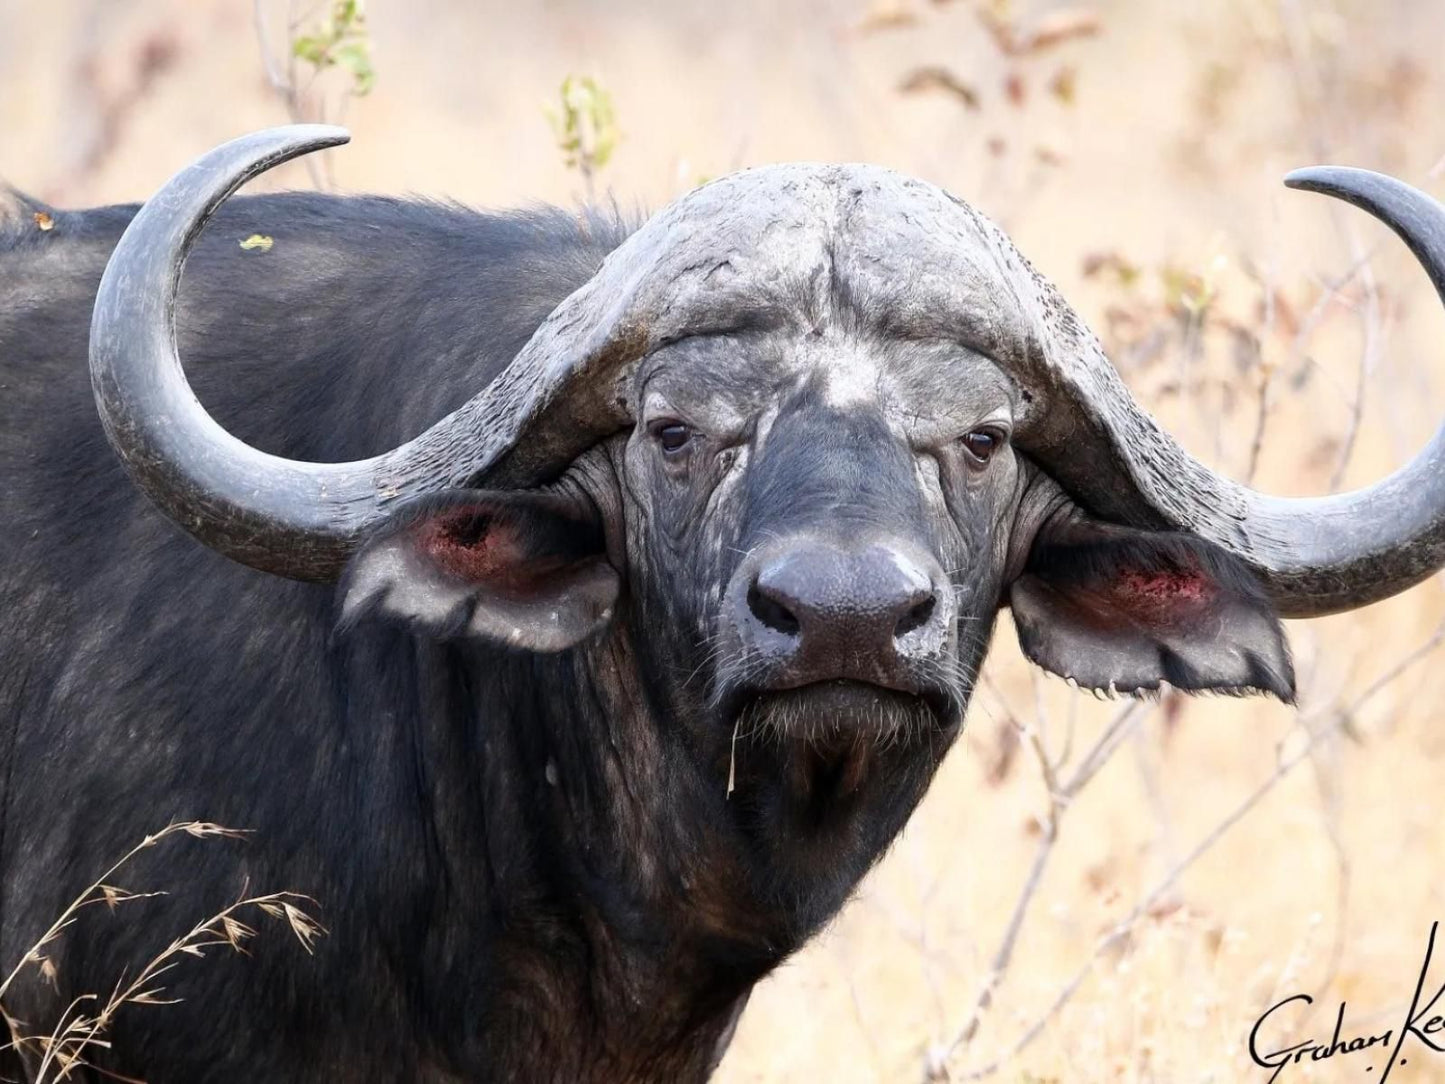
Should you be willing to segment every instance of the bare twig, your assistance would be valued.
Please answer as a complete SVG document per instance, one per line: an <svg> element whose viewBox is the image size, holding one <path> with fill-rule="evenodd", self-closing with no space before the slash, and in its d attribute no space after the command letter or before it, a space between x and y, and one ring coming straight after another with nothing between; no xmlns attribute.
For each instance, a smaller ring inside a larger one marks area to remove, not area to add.
<svg viewBox="0 0 1445 1084"><path fill-rule="evenodd" d="M1099 958L1110 949L1121 943L1141 916L1204 854L1235 825L1241 821L1265 796L1303 760L1318 737L1311 739L1306 747L1277 765L1276 770L1177 863L1166 874L1097 944L1085 962L1059 992L1047 1008L1023 1033L1004 1056L957 1079L976 1080L991 1076L1030 1045L1056 1013L1070 1000L1091 973Z"/></svg>
<svg viewBox="0 0 1445 1084"><path fill-rule="evenodd" d="M1306 348L1321 323L1328 317L1330 309L1341 300L1341 296L1361 275L1374 255L1374 246L1370 247L1338 276L1324 282L1322 292L1300 322L1291 347L1291 363L1296 364L1310 360L1306 354ZM1344 388L1335 383L1341 395L1345 394Z"/></svg>
<svg viewBox="0 0 1445 1084"><path fill-rule="evenodd" d="M1360 708L1412 666L1424 658L1445 642L1445 622L1428 640L1396 662L1342 709L1327 708L1314 715L1302 716L1301 721L1327 716L1329 721L1324 726L1308 729L1308 738L1301 748L1278 762L1275 770L1180 859L1131 910L1102 937L1077 972L1060 990L1055 998L1004 1054L995 1060L960 1077L948 1077L945 1064L932 1079L977 1080L992 1076L1031 1044L1084 983L1102 955L1122 942L1136 923L1178 880L1195 862L1205 854L1252 810L1322 742L1337 735Z"/></svg>
<svg viewBox="0 0 1445 1084"><path fill-rule="evenodd" d="M1360 277L1364 290L1364 304L1361 318L1364 338L1356 369L1356 378L1347 431L1329 485L1330 492L1336 492L1342 484L1356 445L1365 406L1369 375L1373 370L1378 359L1381 336L1379 290L1373 271L1353 229L1345 230L1352 252L1352 257L1362 262Z"/></svg>
<svg viewBox="0 0 1445 1084"><path fill-rule="evenodd" d="M1103 766L1131 732L1143 719L1152 705L1145 701L1133 700L1122 706L1106 725L1098 738L1081 759L1079 764L1062 788L1065 797L1071 800Z"/></svg>
<svg viewBox="0 0 1445 1084"><path fill-rule="evenodd" d="M1364 340L1358 363L1347 431L1330 480L1330 492L1337 491L1342 484L1355 448L1364 411L1368 379L1378 357L1381 334L1379 289L1355 227L1341 217L1339 205L1332 203L1329 211L1337 232L1344 238L1356 263L1361 265L1360 277L1364 288L1362 319ZM1320 160L1328 160L1331 141L1326 122L1337 112L1322 107L1328 98L1330 86L1310 57L1310 36L1308 32L1308 14L1298 0L1281 0L1279 7L1292 74L1295 81L1301 115L1310 134L1313 151Z"/></svg>
<svg viewBox="0 0 1445 1084"><path fill-rule="evenodd" d="M326 94L314 92L319 77L327 70L344 70L350 77L349 85L341 88L336 122L343 120L352 99L369 93L376 79L371 60L371 45L362 0L335 0L329 6L329 13L303 31L303 24L317 17L313 7L298 16L295 0L289 0L283 65L273 52L265 0L252 0L253 23L268 83L285 106L292 123L330 121ZM329 154L307 156L306 165L317 188L332 188L334 184ZM309 67L304 86L298 78L298 62Z"/></svg>
<svg viewBox="0 0 1445 1084"><path fill-rule="evenodd" d="M924 1078L930 1081L947 1080L947 1065L955 1050L973 1041L985 1013L992 1005L995 991L1006 973L1031 903L1036 895L1049 860L1057 841L1058 819L1051 815L1044 824L1043 833L1021 890L989 969L981 986L970 1015L951 1040L930 1050Z"/></svg>
<svg viewBox="0 0 1445 1084"><path fill-rule="evenodd" d="M269 84L275 92L288 101L295 90L288 73L282 70L270 48L270 37L265 0L253 0L253 22L263 65Z"/></svg>
<svg viewBox="0 0 1445 1084"><path fill-rule="evenodd" d="M291 54L290 44L298 25L293 17L288 19L286 61L284 69L272 51L271 40L266 10L266 0L253 0L253 22L263 66L268 83L284 106L291 123L303 123L308 119L304 107L305 93L297 88L295 61ZM324 166L324 155L306 155L303 160L314 186L320 190L330 187Z"/></svg>
<svg viewBox="0 0 1445 1084"><path fill-rule="evenodd" d="M1257 473L1263 451L1264 439L1270 408L1270 393L1276 368L1267 362L1260 362L1261 377L1257 399L1257 409L1247 468L1242 483L1247 486L1252 484Z"/></svg>
<svg viewBox="0 0 1445 1084"><path fill-rule="evenodd" d="M1034 752L1045 786L1049 805L1040 822L1041 836L1030 868L968 1018L949 1041L930 1049L925 1070L927 1080L947 1080L947 1063L954 1054L973 1040L986 1013L992 1005L995 991L1007 973L1031 904L1039 890L1046 867L1057 843L1062 816L1071 802L1104 765L1145 715L1146 701L1130 701L1116 712L1065 783L1058 782L1057 770L1035 728L1020 724L1021 732Z"/></svg>

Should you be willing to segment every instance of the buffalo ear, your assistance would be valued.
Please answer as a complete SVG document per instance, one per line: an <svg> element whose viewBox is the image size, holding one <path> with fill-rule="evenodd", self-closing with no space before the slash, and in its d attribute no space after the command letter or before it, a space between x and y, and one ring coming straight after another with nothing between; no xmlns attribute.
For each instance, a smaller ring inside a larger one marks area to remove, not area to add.
<svg viewBox="0 0 1445 1084"><path fill-rule="evenodd" d="M620 578L606 557L604 531L597 512L586 500L549 493L462 490L427 498L403 510L354 556L342 582L342 626L349 626L372 614L401 620L445 637L470 637L521 649L546 652L568 649L604 627L613 616L620 590Z"/></svg>
<svg viewBox="0 0 1445 1084"><path fill-rule="evenodd" d="M1022 650L1033 662L1086 688L1127 693L1148 692L1165 682L1181 690L1233 693L1268 692L1289 703L1294 697L1294 672L1284 633L1271 602L1249 569L1225 551L1190 534L1137 530L1077 521L1043 530L1035 541L1023 572L1011 586L1009 599Z"/></svg>

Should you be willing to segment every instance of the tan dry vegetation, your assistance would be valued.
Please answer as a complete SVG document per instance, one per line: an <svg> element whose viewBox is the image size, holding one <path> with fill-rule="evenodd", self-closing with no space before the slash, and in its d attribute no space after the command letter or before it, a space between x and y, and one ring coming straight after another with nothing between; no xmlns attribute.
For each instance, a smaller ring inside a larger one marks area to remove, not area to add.
<svg viewBox="0 0 1445 1084"><path fill-rule="evenodd" d="M374 95L348 107L356 142L331 162L342 188L444 195L487 206L576 198L581 182L563 167L541 109L567 72L594 74L612 93L625 139L601 179L625 202L655 207L701 178L755 163L792 159L873 160L945 185L1003 223L1102 334L1130 384L1199 457L1279 493L1319 493L1377 478L1419 447L1445 412L1445 316L1399 243L1356 211L1279 186L1287 169L1324 160L1382 168L1445 195L1445 82L1435 70L1445 6L1400 0L1228 0L1207 4L1120 0L1089 5L870 0L482 3L372 0L370 15L379 79ZM1292 627L1301 680L1300 710L1254 700L1171 700L1141 709L1097 775L1068 803L990 1010L949 1063L956 1079L1007 1054L1136 904L1151 901L1126 937L1116 938L1034 1042L998 1071L1004 1081L1264 1081L1243 1051L1260 1009L1296 991L1317 998L1303 1035L1327 1036L1341 998L1359 1032L1394 1027L1409 998L1430 923L1445 916L1441 798L1445 767L1444 653L1423 656L1344 717L1339 713L1434 635L1445 614L1439 582L1362 612ZM1028 671L1004 619L964 737L909 829L827 934L757 990L720 1080L918 1081L932 1050L965 1028L1019 899L1051 808L1032 739L1057 757L1071 728L1075 762L1119 712ZM259 63L249 3L203 0L0 0L0 176L70 206L144 197L178 166L227 136L285 119ZM1285 759L1297 765L1161 892L1154 891ZM1282 1079L1375 1079L1358 1057L1291 1069ZM1392 1080L1445 1080L1445 1059L1418 1048ZM307 171L294 165L261 183L305 186Z"/></svg>
<svg viewBox="0 0 1445 1084"><path fill-rule="evenodd" d="M30 949L0 979L0 1053L13 1049L23 1056L32 1084L56 1084L87 1072L94 1052L108 1047L117 1014L125 1006L163 1007L183 1000L177 969L218 949L247 955L247 944L259 931L244 920L257 916L284 921L309 955L316 941L328 931L309 913L316 901L288 891L249 895L244 885L235 902L197 921L190 929L176 931L171 941L146 962L136 961L133 972L118 976L112 990L77 995L54 1020L42 1023L18 1020L4 1008L6 991L27 971L55 984L58 970L50 955L69 929L103 907L110 912L165 894L164 890L133 892L115 882L130 875L129 864L138 854L182 833L203 840L240 840L249 833L208 822L174 822L145 837L98 876L54 920ZM133 1079L100 1070L107 1078L125 1081Z"/></svg>

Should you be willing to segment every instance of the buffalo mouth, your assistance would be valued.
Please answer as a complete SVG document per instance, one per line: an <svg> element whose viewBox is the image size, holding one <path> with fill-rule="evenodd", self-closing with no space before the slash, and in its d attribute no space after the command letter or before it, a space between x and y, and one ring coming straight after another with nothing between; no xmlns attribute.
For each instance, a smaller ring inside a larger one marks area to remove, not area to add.
<svg viewBox="0 0 1445 1084"><path fill-rule="evenodd" d="M768 732L774 738L814 743L856 738L878 742L904 740L924 725L945 729L958 723L963 712L957 692L941 685L901 689L854 679L837 678L784 686L755 686L733 689L722 699L725 717L741 722L744 731Z"/></svg>
<svg viewBox="0 0 1445 1084"><path fill-rule="evenodd" d="M780 689L754 688L734 692L725 715L732 724L734 753L756 763L752 750L776 750L782 761L768 760L780 769L788 790L806 802L828 803L853 796L864 784L879 758L890 751L905 751L914 746L933 747L936 735L950 733L960 723L962 711L955 694L942 688L911 692L849 679L835 679Z"/></svg>

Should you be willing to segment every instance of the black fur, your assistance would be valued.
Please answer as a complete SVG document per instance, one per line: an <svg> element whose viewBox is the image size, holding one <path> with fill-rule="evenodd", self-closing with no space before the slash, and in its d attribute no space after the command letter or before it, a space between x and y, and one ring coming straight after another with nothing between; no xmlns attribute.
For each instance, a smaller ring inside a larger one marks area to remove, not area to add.
<svg viewBox="0 0 1445 1084"><path fill-rule="evenodd" d="M574 536L527 535L547 555L627 551L627 581L605 634L549 655L457 635L476 611L449 601L433 623L397 624L365 609L337 633L336 591L245 570L200 547L144 502L106 444L91 396L86 360L89 314L103 265L135 208L53 214L46 232L24 215L0 234L0 969L10 967L81 888L146 834L176 820L205 819L255 832L245 845L180 839L143 853L118 882L171 896L88 913L48 950L59 989L32 973L5 998L9 1012L43 1029L75 995L111 990L117 978L242 891L294 890L316 898L329 933L311 959L280 930L253 943L253 956L187 960L166 981L180 1005L122 1009L98 1065L153 1081L688 1081L710 1073L752 985L828 921L906 820L954 737L999 604L1020 476L1003 455L984 486L949 440L931 451L950 509L922 501L914 452L876 410L836 411L794 379L785 354L699 339L671 345L695 393L724 388L747 414L777 406L779 419L725 517L706 510L731 453L704 444L671 461L652 455L644 433L617 434L585 455L547 492L598 515ZM627 233L615 220L546 210L500 216L387 199L291 195L231 200L206 230L182 281L178 343L194 388L221 424L256 447L301 460L353 460L397 445L476 394ZM840 691L767 684L765 656L711 683L690 681L707 659L720 593L759 546L802 527L820 536L901 538L941 563L962 613L906 689L818 679ZM1022 579L1069 588L1140 558L1199 564L1244 599L1236 568L1195 541L1045 538ZM647 524L627 523L625 546L603 506L629 453L641 462ZM1149 646L1146 677L1209 678L1173 637ZM778 738L749 744L729 796L730 735L745 717ZM831 693L836 706L815 733L790 729L800 701ZM932 357L879 338L878 351L902 350L925 394L938 377ZM978 389L996 397L1007 382L981 358L960 359ZM384 545L440 505L412 509L371 544ZM1250 630L1275 621L1256 593L1247 596ZM1261 659L1245 658L1245 680L1280 680ZM240 249L251 233L273 238L270 251Z"/></svg>
<svg viewBox="0 0 1445 1084"><path fill-rule="evenodd" d="M0 244L0 781L0 958L7 970L76 892L145 834L175 819L204 818L255 831L246 845L183 840L143 855L121 880L128 889L168 889L170 897L89 914L52 948L61 988L26 980L6 998L11 1013L43 1028L75 994L106 990L171 937L242 890L296 889L320 900L329 934L313 960L278 930L254 945L254 957L189 960L168 985L182 1004L122 1011L100 1064L154 1081L684 1079L701 1076L746 989L785 951L756 935L724 928L700 932L643 895L634 864L644 860L666 872L711 864L706 835L674 814L703 804L666 770L679 755L642 765L625 735L608 736L608 694L578 654L547 658L430 641L374 624L334 638L334 590L255 574L202 549L157 514L131 486L106 444L93 406L85 357L90 301L106 258L135 208L56 214L53 231L20 220ZM502 216L393 200L292 195L232 200L212 223L187 267L179 326L182 355L201 400L240 437L284 456L353 459L398 443L463 402L507 363L556 303L589 275L626 228L553 210ZM252 232L275 238L269 253L239 249ZM620 786L642 791L627 806Z"/></svg>

